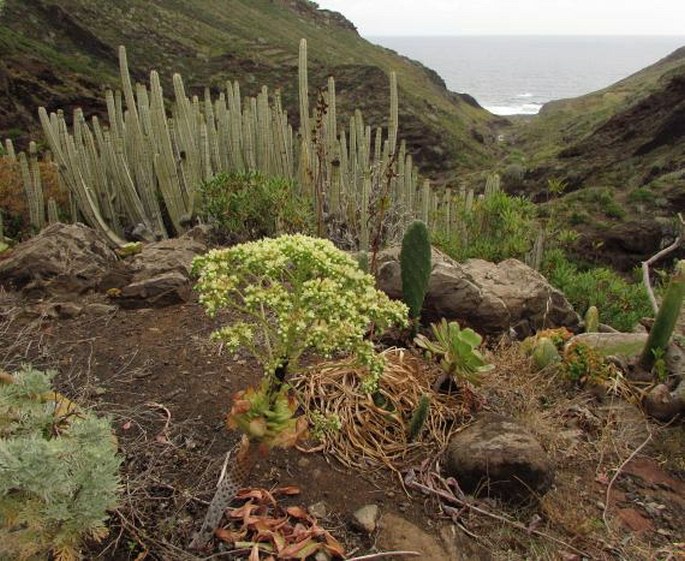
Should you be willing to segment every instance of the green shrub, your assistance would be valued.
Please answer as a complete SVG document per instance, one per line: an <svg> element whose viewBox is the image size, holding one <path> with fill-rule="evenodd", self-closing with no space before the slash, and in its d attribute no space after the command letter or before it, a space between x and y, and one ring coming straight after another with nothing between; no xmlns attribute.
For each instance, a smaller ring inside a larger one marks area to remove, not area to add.
<svg viewBox="0 0 685 561"><path fill-rule="evenodd" d="M530 251L538 231L538 227L535 220L537 209L533 203L522 197L510 196L503 192L497 192L490 196L474 202L472 210L459 208L461 228L448 233L433 232L433 243L451 257L459 261L471 258L478 258L498 262L511 257L521 259Z"/></svg>
<svg viewBox="0 0 685 561"><path fill-rule="evenodd" d="M218 241L224 243L240 243L284 233L313 232L314 218L310 200L297 195L294 182L278 177L268 178L257 172L234 172L219 174L201 186L201 203L199 216L215 227Z"/></svg>
<svg viewBox="0 0 685 561"><path fill-rule="evenodd" d="M86 538L101 539L106 533L107 510L116 506L119 483L117 473L120 461L116 454L116 446L109 422L81 409L51 389L51 375L26 367L14 377L14 383L0 384L0 546L11 559L41 559L74 560L80 558L80 547Z"/></svg>
<svg viewBox="0 0 685 561"><path fill-rule="evenodd" d="M577 311L585 310L591 306L596 306L605 322L622 331L631 331L640 318L653 314L645 288L642 284L629 283L616 273L604 267L590 268L584 271L577 265L569 261L562 250L555 249L546 253L542 271L552 285L562 291Z"/></svg>
<svg viewBox="0 0 685 561"><path fill-rule="evenodd" d="M654 203L656 196L649 188L644 187L640 187L631 191L628 196L628 200L633 203L640 204L649 204Z"/></svg>

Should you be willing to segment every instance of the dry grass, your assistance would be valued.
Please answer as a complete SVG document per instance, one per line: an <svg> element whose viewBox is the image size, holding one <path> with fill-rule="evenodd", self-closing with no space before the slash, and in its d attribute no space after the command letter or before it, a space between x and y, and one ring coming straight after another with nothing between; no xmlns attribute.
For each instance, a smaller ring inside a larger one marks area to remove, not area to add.
<svg viewBox="0 0 685 561"><path fill-rule="evenodd" d="M422 360L401 349L390 349L384 352L387 363L375 400L362 390L362 382L366 374L352 358L320 364L294 379L293 384L300 392L303 408L307 414L317 411L327 417L337 416L342 423L339 431L327 431L322 441L322 449L350 467L369 469L386 467L396 472L442 450L453 433L466 425L471 420L471 412L478 400L469 388L463 386L459 392L447 394L433 392L432 385L440 373ZM423 394L431 397L428 415L420 435L415 441L409 441L408 432L409 422Z"/></svg>

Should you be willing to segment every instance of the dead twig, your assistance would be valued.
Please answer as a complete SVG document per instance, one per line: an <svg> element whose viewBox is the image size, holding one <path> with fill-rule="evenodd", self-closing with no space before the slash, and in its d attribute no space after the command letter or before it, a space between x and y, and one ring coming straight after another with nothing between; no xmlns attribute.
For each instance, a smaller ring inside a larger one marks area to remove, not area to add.
<svg viewBox="0 0 685 561"><path fill-rule="evenodd" d="M655 315L658 311L658 304L651 285L649 270L650 265L677 249L681 244L683 242L685 229L685 220L682 214L678 213L678 219L680 223L680 227L681 233L676 238L674 242L665 248L661 250L647 260L642 263L643 281L647 291Z"/></svg>
<svg viewBox="0 0 685 561"><path fill-rule="evenodd" d="M607 518L611 490L614 483L622 472L626 465L635 458L644 447L651 441L653 434L647 424L648 435L646 439L627 457L617 469L607 487L605 498L605 502L602 517L604 523L607 529L611 531Z"/></svg>
<svg viewBox="0 0 685 561"><path fill-rule="evenodd" d="M414 470L410 470L405 478L405 486L418 490L427 495L434 495L443 500L506 524L523 532L529 535L533 534L556 543L570 549L583 556L590 557L589 554L564 541L544 532L537 530L504 516L493 513L485 509L472 504L463 499L459 498L449 491L435 489L418 481ZM430 473L432 479L443 480L437 473ZM448 488L448 483L443 481L443 486Z"/></svg>
<svg viewBox="0 0 685 561"><path fill-rule="evenodd" d="M345 561L366 561L388 557L396 555L413 556L419 556L422 554L420 552L412 551L390 551L386 552L381 552L372 554L364 555L346 559Z"/></svg>

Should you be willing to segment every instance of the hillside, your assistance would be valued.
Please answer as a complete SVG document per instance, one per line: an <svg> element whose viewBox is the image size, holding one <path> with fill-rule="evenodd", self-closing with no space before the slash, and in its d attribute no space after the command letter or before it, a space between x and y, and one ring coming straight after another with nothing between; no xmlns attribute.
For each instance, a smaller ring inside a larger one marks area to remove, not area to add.
<svg viewBox="0 0 685 561"><path fill-rule="evenodd" d="M400 90L400 130L424 171L438 177L457 170L470 170L491 165L495 145L494 118L470 99L447 91L442 80L431 70L363 40L349 21L339 14L321 9L308 0L166 0L111 2L104 0L8 0L0 22L0 112L0 136L26 141L28 129L36 134L37 106L46 105L48 109L83 107L86 115L103 112L102 89L118 87L117 46L126 45L134 78L146 82L150 69L158 69L169 91L172 72L180 72L193 93L201 93L206 85L218 90L226 80L238 80L244 93L254 95L264 83L272 89L280 88L291 117L297 115L297 50L300 37L309 41L310 88L322 87L330 73L336 77L339 110L343 115L359 107L371 125L383 125L389 101L387 73L397 71Z"/></svg>
<svg viewBox="0 0 685 561"><path fill-rule="evenodd" d="M612 184L622 189L633 189L643 187L659 187L663 180L685 187L682 176L678 174L685 164L685 46L658 62L604 89L581 97L547 103L536 118L522 126L517 135L517 142L529 158L528 165L532 181L552 175L566 180L571 189Z"/></svg>
<svg viewBox="0 0 685 561"><path fill-rule="evenodd" d="M578 256L585 260L606 262L626 271L673 241L677 233L673 217L685 208L685 46L654 64L602 90L577 98L555 101L545 105L539 115L529 120L515 122L508 135L513 149L507 164L522 170L518 181L509 181L509 191L524 193L538 202L548 202L549 211L582 235L576 244ZM553 193L548 184L549 180L562 182L563 192Z"/></svg>

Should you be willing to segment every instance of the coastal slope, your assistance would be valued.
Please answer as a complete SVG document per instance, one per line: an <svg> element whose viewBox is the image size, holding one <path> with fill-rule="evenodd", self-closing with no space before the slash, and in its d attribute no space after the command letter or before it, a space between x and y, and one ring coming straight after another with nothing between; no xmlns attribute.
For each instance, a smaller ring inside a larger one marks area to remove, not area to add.
<svg viewBox="0 0 685 561"><path fill-rule="evenodd" d="M440 177L490 166L497 151L495 124L499 121L466 96L449 92L437 73L361 38L352 24L338 13L320 9L308 0L130 0L115 2L106 0L7 0L0 22L0 113L0 137L9 136L23 142L37 131L37 107L43 104L50 110L82 107L87 115L104 113L103 89L118 87L117 47L123 44L127 49L134 79L145 82L151 69L158 70L169 93L172 73L179 72L192 93L201 94L205 86L219 90L227 80L238 80L244 94L253 95L264 85L279 90L294 123L297 113L297 51L300 38L307 38L309 45L310 91L325 86L328 75L335 76L341 119L360 107L368 123L375 126L386 124L389 101L389 71L397 71L400 93L400 131L425 174Z"/></svg>

